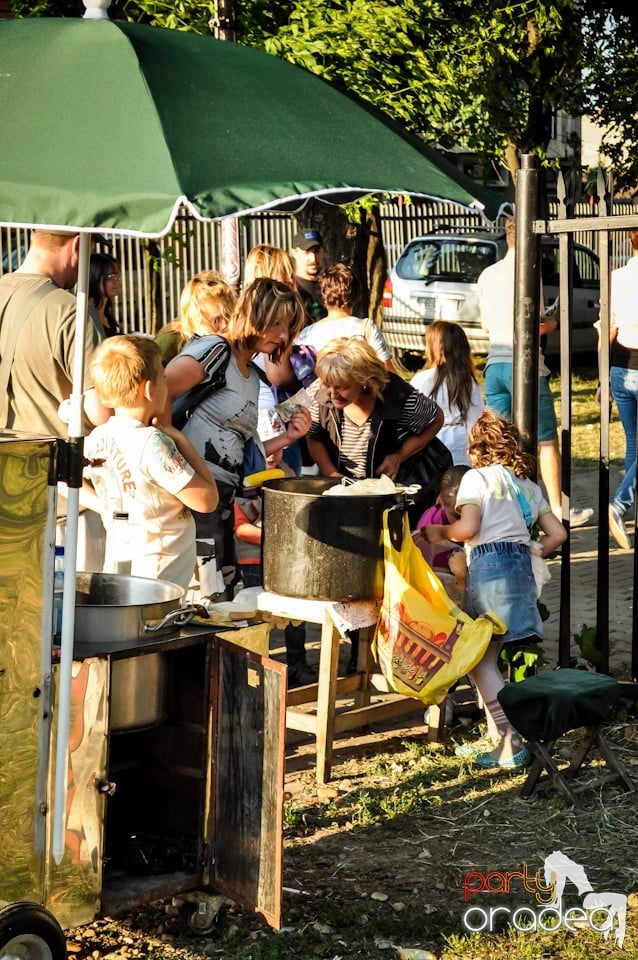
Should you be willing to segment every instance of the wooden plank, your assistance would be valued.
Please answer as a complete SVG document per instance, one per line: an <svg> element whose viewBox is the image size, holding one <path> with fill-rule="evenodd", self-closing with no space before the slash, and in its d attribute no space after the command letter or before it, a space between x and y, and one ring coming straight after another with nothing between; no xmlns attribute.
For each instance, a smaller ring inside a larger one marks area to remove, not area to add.
<svg viewBox="0 0 638 960"><path fill-rule="evenodd" d="M287 699L287 703L288 707L295 707L302 704L311 703L316 703L318 694L318 683L298 687L288 690ZM346 694L354 692L362 689L365 679L363 675L356 674L344 677L338 677L337 681L336 690L337 695Z"/></svg>
<svg viewBox="0 0 638 960"><path fill-rule="evenodd" d="M376 722L404 715L409 713L422 711L423 707L421 703L413 698L401 698L393 700L387 700L382 702L336 714L334 721L334 732L339 733L367 725Z"/></svg>
<svg viewBox="0 0 638 960"><path fill-rule="evenodd" d="M371 673L374 668L374 662L371 649L371 643L375 627L368 627L359 630L359 639L357 659L357 672L361 680L361 683L355 696L355 705L357 708L366 706L370 704L371 697L370 684L370 677Z"/></svg>
<svg viewBox="0 0 638 960"><path fill-rule="evenodd" d="M293 707L310 702L315 702L317 698L318 684L314 683L309 685L292 688L287 690L287 698L286 702L288 707Z"/></svg>
<svg viewBox="0 0 638 960"><path fill-rule="evenodd" d="M317 730L317 721L316 712L304 712L293 707L289 707L286 713L286 725L287 729L309 733L316 736Z"/></svg>

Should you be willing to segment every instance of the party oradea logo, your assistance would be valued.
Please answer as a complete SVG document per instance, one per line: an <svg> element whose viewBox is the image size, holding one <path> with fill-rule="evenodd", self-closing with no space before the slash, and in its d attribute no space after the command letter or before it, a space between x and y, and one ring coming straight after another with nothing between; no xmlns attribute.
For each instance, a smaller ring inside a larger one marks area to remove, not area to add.
<svg viewBox="0 0 638 960"><path fill-rule="evenodd" d="M583 867L558 850L545 857L542 871L531 872L526 863L520 871L483 873L476 870L466 874L463 883L463 900L468 906L463 915L463 926L471 933L490 933L504 920L520 932L554 932L564 929L574 932L588 926L607 940L613 931L615 945L622 950L626 929L627 895L615 892L594 890ZM563 893L567 883L573 884L582 900L579 906L563 906ZM478 898L482 894L501 895L509 897L509 905L481 906ZM534 894L534 905L516 905L516 898L525 893Z"/></svg>

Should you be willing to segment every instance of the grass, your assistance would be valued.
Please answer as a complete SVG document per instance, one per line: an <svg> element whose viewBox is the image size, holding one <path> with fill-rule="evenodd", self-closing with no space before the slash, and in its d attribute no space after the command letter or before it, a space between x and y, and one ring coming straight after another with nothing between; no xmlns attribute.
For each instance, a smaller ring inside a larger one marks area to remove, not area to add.
<svg viewBox="0 0 638 960"><path fill-rule="evenodd" d="M584 470L597 468L600 445L600 407L595 398L598 374L596 369L582 369L572 375L572 434L571 439L572 469ZM623 461L625 443L623 430L614 405L610 425L610 460L619 462ZM555 400L557 415L560 424L560 407L561 385L560 376L552 376L551 381L552 393Z"/></svg>

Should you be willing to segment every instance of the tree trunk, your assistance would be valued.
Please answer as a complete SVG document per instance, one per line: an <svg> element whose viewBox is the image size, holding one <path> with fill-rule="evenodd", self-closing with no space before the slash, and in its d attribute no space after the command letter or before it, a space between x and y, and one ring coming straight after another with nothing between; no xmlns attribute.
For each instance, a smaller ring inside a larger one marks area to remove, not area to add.
<svg viewBox="0 0 638 960"><path fill-rule="evenodd" d="M382 319L382 306L383 290L387 275L387 260L381 230L381 224L378 205L367 212L366 221L367 245L367 273L369 289L369 317L380 327Z"/></svg>
<svg viewBox="0 0 638 960"><path fill-rule="evenodd" d="M358 223L351 222L340 207L314 199L309 201L297 219L300 228L314 226L320 231L324 242L325 263L343 262L349 265L360 282L362 293L361 298L354 310L355 315L363 317L371 316L376 323L380 318L381 303L386 274L386 262L377 207L372 211L361 211L361 218Z"/></svg>
<svg viewBox="0 0 638 960"><path fill-rule="evenodd" d="M505 164L511 176L511 197L508 195L508 199L514 200L514 191L517 177L520 166L520 158L517 146L513 141L509 140L505 152Z"/></svg>
<svg viewBox="0 0 638 960"><path fill-rule="evenodd" d="M163 323L160 305L161 294L160 277L158 266L162 253L161 249L156 240L146 240L143 246L145 266L144 275L146 314L145 318L137 317L137 329L145 329L154 337Z"/></svg>

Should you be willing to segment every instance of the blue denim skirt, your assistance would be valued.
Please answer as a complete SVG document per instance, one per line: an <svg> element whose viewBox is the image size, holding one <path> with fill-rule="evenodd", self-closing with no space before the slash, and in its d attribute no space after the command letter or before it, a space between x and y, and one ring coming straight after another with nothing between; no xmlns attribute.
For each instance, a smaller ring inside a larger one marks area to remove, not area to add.
<svg viewBox="0 0 638 960"><path fill-rule="evenodd" d="M507 634L493 638L501 642L517 642L527 638L543 636L543 628L536 600L536 589L529 554L526 545L510 542L493 542L472 547L466 587L465 608L470 617L477 618L490 610L499 616L507 627Z"/></svg>

